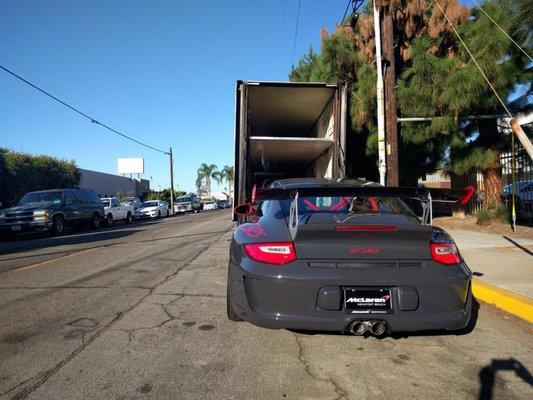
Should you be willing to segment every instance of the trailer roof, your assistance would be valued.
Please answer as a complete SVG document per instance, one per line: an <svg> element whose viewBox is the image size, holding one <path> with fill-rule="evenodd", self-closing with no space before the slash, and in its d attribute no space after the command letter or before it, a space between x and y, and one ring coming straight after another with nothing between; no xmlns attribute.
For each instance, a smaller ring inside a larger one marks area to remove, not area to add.
<svg viewBox="0 0 533 400"><path fill-rule="evenodd" d="M309 137L318 118L339 86L320 83L304 83L246 82L247 86L248 115L249 131L254 135L283 137L284 136L292 136Z"/></svg>

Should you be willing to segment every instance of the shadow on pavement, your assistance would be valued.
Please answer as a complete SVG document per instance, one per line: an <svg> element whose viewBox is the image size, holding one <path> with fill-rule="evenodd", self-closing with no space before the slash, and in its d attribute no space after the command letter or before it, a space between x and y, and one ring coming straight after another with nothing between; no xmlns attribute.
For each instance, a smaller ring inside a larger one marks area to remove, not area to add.
<svg viewBox="0 0 533 400"><path fill-rule="evenodd" d="M20 253L19 252L35 250L48 247L67 245L88 244L100 242L106 240L111 240L121 238L132 235L143 230L140 226L132 226L128 225L128 229L121 229L121 227L102 230L80 231L69 232L70 235L59 236L50 238L36 238L32 240L14 240L0 243L0 255Z"/></svg>
<svg viewBox="0 0 533 400"><path fill-rule="evenodd" d="M514 245L528 254L533 256L533 252L531 251L525 247L521 245L512 239L506 236L503 236L503 238L510 242Z"/></svg>
<svg viewBox="0 0 533 400"><path fill-rule="evenodd" d="M492 359L491 364L484 367L480 370L479 375L480 385L479 400L489 400L493 399L493 391L496 381L496 375L498 371L514 371L516 375L531 386L533 386L533 378L529 372L524 366L524 365L514 358L510 358L508 359Z"/></svg>

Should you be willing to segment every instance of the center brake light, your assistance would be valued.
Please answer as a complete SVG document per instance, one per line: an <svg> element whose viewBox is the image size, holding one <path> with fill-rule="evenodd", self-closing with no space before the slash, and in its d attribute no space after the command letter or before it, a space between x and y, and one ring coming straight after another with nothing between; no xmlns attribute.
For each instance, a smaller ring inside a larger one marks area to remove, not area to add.
<svg viewBox="0 0 533 400"><path fill-rule="evenodd" d="M460 263L461 259L457 248L454 243L431 243L430 248L432 259L437 262L447 265L456 265Z"/></svg>
<svg viewBox="0 0 533 400"><path fill-rule="evenodd" d="M244 247L246 254L252 259L259 262L270 264L281 265L289 263L297 259L295 248L293 242L271 242L269 243L261 243L245 244Z"/></svg>

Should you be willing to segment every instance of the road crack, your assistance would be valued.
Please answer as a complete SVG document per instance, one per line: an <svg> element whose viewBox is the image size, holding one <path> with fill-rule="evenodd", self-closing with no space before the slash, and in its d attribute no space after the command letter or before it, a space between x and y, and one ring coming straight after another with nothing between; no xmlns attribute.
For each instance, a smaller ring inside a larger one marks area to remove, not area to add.
<svg viewBox="0 0 533 400"><path fill-rule="evenodd" d="M311 366L305 358L304 353L304 347L302 342L300 338L297 333L293 333L298 347L298 358L304 367L307 374L314 379L330 384L333 388L337 396L334 400L341 400L347 398L347 393L332 377L324 378L313 372Z"/></svg>
<svg viewBox="0 0 533 400"><path fill-rule="evenodd" d="M11 398L14 400L24 399L47 381L54 375L64 366L68 363L84 350L98 338L108 331L119 321L123 319L126 315L138 307L145 299L154 294L155 290L180 273L184 269L191 265L195 261L206 251L222 238L225 234L231 231L234 227L230 227L215 239L211 244L204 246L193 256L182 264L173 272L167 275L153 286L150 289L146 294L142 296L133 304L124 310L117 313L115 317L92 336L86 340L83 340L81 345L72 351L69 355L59 362L53 367L36 376L42 375L35 383L16 394ZM4 394L8 394L25 383L22 382L7 390ZM165 324L173 318L169 318Z"/></svg>

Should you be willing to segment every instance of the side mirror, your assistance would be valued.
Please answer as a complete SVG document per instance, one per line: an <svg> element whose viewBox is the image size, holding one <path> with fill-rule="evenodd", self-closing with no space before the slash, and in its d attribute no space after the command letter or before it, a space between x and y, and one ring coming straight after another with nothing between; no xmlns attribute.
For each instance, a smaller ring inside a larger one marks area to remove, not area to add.
<svg viewBox="0 0 533 400"><path fill-rule="evenodd" d="M255 214L255 210L251 203L243 203L238 205L234 208L234 210L235 214L243 216L248 215L253 215Z"/></svg>

